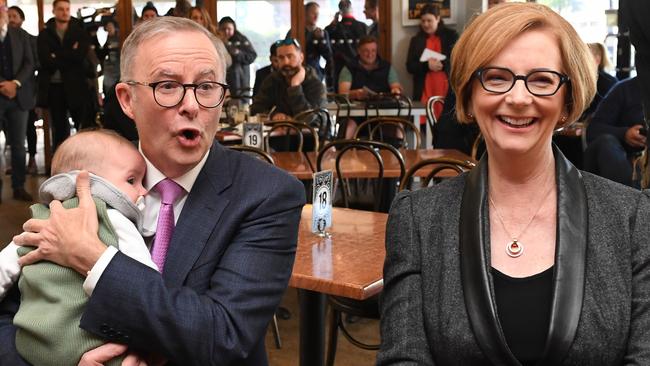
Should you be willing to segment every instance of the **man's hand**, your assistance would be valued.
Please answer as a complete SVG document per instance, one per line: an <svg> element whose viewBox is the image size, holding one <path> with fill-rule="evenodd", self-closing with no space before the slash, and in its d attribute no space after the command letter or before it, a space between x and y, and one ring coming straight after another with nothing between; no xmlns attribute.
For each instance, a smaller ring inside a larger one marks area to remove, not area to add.
<svg viewBox="0 0 650 366"><path fill-rule="evenodd" d="M51 201L50 206L50 218L45 220L30 219L22 226L25 232L13 238L15 244L23 246L33 246L37 248L19 259L20 266L28 265L43 260L47 260L65 267L72 268L85 277L107 247L98 239L98 222L95 204L91 196L88 171L81 171L77 177L77 195L79 199L79 208L64 209L60 201Z"/></svg>
<svg viewBox="0 0 650 366"><path fill-rule="evenodd" d="M363 100L367 98L368 94L368 93L367 89L363 88L358 88L360 89L355 89L350 91L350 97L353 99L359 100Z"/></svg>
<svg viewBox="0 0 650 366"><path fill-rule="evenodd" d="M634 125L627 130L624 137L626 143L632 147L637 147L641 148L645 146L646 140L646 136L642 135L640 132L642 125Z"/></svg>
<svg viewBox="0 0 650 366"><path fill-rule="evenodd" d="M439 71L443 69L443 65L442 62L436 59L432 58L431 57L428 61L428 66L429 70L434 71Z"/></svg>
<svg viewBox="0 0 650 366"><path fill-rule="evenodd" d="M302 84L302 83L305 79L306 73L305 68L301 65L298 72L291 78L290 82L290 86L293 87L297 86Z"/></svg>
<svg viewBox="0 0 650 366"><path fill-rule="evenodd" d="M313 35L315 39L322 39L324 35L324 33L322 29L318 27L316 27L313 32Z"/></svg>
<svg viewBox="0 0 650 366"><path fill-rule="evenodd" d="M127 350L127 346L125 345L113 343L107 343L83 354L77 366L100 366L116 357L120 356ZM133 363L134 361L132 358L126 357L121 366L126 366L147 365L140 363Z"/></svg>
<svg viewBox="0 0 650 366"><path fill-rule="evenodd" d="M1 82L0 83L0 93L10 99L14 99L16 97L17 89L17 84L12 81L6 80Z"/></svg>

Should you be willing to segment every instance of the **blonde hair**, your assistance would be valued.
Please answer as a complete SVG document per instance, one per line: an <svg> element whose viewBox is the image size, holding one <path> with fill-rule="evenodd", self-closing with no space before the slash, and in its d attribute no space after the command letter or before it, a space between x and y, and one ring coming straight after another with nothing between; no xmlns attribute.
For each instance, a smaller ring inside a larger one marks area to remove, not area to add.
<svg viewBox="0 0 650 366"><path fill-rule="evenodd" d="M598 70L601 71L605 69L610 69L612 65L611 65L605 46L601 43L588 43L589 50L591 51L592 55L600 57L600 61L598 65Z"/></svg>
<svg viewBox="0 0 650 366"><path fill-rule="evenodd" d="M52 175L67 172L74 170L87 170L100 176L106 154L114 154L117 147L121 148L123 146L137 149L132 143L112 130L100 129L90 130L83 130L68 138L58 147L52 159L51 165Z"/></svg>
<svg viewBox="0 0 650 366"><path fill-rule="evenodd" d="M557 39L563 67L560 71L569 77L569 82L563 87L567 87L566 100L567 117L563 125L576 121L590 103L596 91L597 71L588 48L571 25L553 10L544 5L532 3L502 3L475 18L464 31L452 51L450 83L457 96L456 103L456 114L459 122L469 123L473 120L468 116L467 109L471 96L475 72L496 57L510 42L526 31L543 29L552 33Z"/></svg>

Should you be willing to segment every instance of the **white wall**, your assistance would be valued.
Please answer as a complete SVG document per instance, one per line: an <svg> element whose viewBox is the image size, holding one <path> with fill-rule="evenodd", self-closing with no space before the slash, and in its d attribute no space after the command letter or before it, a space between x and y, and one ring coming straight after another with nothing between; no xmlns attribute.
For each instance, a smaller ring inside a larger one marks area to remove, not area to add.
<svg viewBox="0 0 650 366"><path fill-rule="evenodd" d="M408 0L390 0L392 8L392 17L391 21L392 27L392 38L391 42L392 46L392 64L398 73L399 79L402 84L407 95L412 96L412 87L413 89L412 75L406 71L406 60L410 39L419 31L419 26L402 26L402 1ZM457 25L448 25L460 33L465 25L473 14L480 12L482 4L482 0L451 0L457 2Z"/></svg>

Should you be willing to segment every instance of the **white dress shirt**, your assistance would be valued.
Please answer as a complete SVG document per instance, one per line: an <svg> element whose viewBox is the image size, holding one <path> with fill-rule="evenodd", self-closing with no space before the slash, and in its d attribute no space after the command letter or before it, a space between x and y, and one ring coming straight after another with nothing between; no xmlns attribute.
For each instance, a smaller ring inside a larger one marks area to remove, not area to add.
<svg viewBox="0 0 650 366"><path fill-rule="evenodd" d="M161 203L161 198L159 193L152 189L157 183L166 178L164 174L162 173L142 154L146 163L147 170L145 175L144 186L148 191L145 197L145 204L142 233L146 242L150 245L152 241L152 237L156 231L158 215ZM186 201L188 194L191 190L195 182L209 155L209 150L197 165L182 176L172 179L178 184L185 189L185 193L174 205L174 222L177 222ZM83 285L84 291L90 296L104 271L118 250L114 247L109 245L89 272L87 277Z"/></svg>

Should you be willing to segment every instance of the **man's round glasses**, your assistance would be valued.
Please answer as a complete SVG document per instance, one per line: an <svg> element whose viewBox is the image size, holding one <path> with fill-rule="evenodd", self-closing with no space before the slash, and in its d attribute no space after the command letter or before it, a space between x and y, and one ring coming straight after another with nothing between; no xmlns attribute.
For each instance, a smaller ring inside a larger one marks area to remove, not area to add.
<svg viewBox="0 0 650 366"><path fill-rule="evenodd" d="M139 85L152 87L154 99L160 106L168 108L174 107L181 103L185 95L187 88L193 88L194 95L198 104L205 108L214 108L219 106L223 101L228 85L217 82L208 81L195 84L183 84L179 82L170 80L166 80L151 83L147 83L134 81L125 81L130 85Z"/></svg>
<svg viewBox="0 0 650 366"><path fill-rule="evenodd" d="M486 67L476 71L475 75L485 90L492 93L502 94L511 90L514 86L517 80L523 80L526 88L532 95L541 97L554 95L558 91L561 86L569 81L569 76L550 70L539 70L533 71L525 75L516 75L510 69L498 67Z"/></svg>

